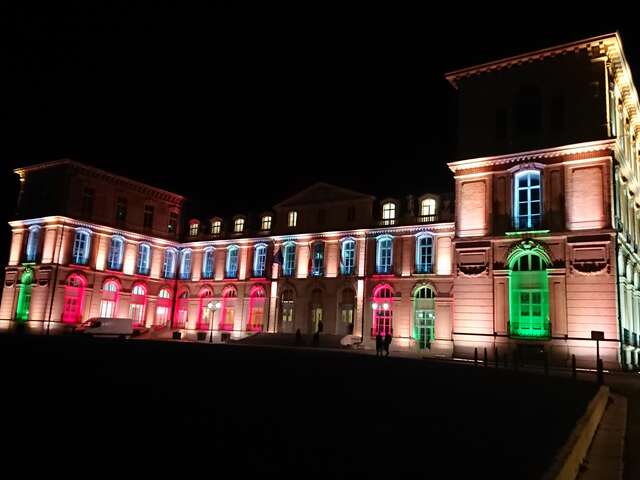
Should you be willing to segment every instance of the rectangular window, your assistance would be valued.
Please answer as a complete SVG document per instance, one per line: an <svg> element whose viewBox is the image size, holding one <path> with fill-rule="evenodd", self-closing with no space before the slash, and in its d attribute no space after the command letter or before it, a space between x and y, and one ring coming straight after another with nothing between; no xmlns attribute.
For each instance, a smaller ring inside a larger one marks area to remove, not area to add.
<svg viewBox="0 0 640 480"><path fill-rule="evenodd" d="M316 243L313 247L312 270L311 272L312 276L318 277L323 275L324 259L324 243Z"/></svg>
<svg viewBox="0 0 640 480"><path fill-rule="evenodd" d="M355 241L351 240L346 240L342 243L341 266L341 275L352 275L354 271L355 255Z"/></svg>
<svg viewBox="0 0 640 480"><path fill-rule="evenodd" d="M150 205L145 205L144 210L143 227L146 229L150 230L153 228L154 206Z"/></svg>
<svg viewBox="0 0 640 480"><path fill-rule="evenodd" d="M284 247L284 261L283 276L293 276L295 263L295 245L289 244Z"/></svg>
<svg viewBox="0 0 640 480"><path fill-rule="evenodd" d="M121 224L126 221L127 211L127 199L123 197L118 197L117 201L116 210L116 222Z"/></svg>
<svg viewBox="0 0 640 480"><path fill-rule="evenodd" d="M271 229L272 216L264 216L262 217L261 226L261 230L266 231Z"/></svg>
<svg viewBox="0 0 640 480"><path fill-rule="evenodd" d="M237 233L242 233L244 229L244 219L240 218L239 218L234 221L234 232Z"/></svg>
<svg viewBox="0 0 640 480"><path fill-rule="evenodd" d="M177 228L178 216L176 212L170 212L169 215L168 229L168 233L172 234L176 234L177 232Z"/></svg>
<svg viewBox="0 0 640 480"><path fill-rule="evenodd" d="M85 217L92 217L93 214L95 190L90 187L85 187L83 192L82 209L82 215Z"/></svg>
<svg viewBox="0 0 640 480"><path fill-rule="evenodd" d="M529 171L518 174L515 179L515 189L514 194L515 200L514 204L515 216L515 228L520 229L532 229L540 227L542 214L541 205L541 191L540 172L536 171Z"/></svg>
<svg viewBox="0 0 640 480"><path fill-rule="evenodd" d="M297 211L290 211L288 214L288 226L291 227L296 227L297 225Z"/></svg>
<svg viewBox="0 0 640 480"><path fill-rule="evenodd" d="M197 222L194 222L190 224L189 229L189 235L192 237L197 237L198 235L199 226Z"/></svg>
<svg viewBox="0 0 640 480"><path fill-rule="evenodd" d="M217 220L211 223L211 234L214 235L219 235L221 232L221 221Z"/></svg>

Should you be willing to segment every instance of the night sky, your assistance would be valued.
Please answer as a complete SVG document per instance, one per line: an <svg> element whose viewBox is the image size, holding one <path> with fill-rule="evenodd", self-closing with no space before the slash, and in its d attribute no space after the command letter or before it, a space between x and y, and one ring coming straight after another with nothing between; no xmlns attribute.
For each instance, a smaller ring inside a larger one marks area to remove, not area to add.
<svg viewBox="0 0 640 480"><path fill-rule="evenodd" d="M272 10L232 9L222 6L196 10L169 6L99 7L88 1L85 7L42 11L2 11L0 27L5 35L1 52L3 86L0 113L4 119L0 147L3 219L11 216L15 207L17 182L10 170L17 166L68 157L200 200L210 216L259 211L321 179L380 197L452 190L452 178L445 164L455 157L455 92L443 77L448 71L532 50L619 30L637 83L640 66L640 35L633 29L634 19L614 19L611 11L593 12L589 20L536 3L536 12L514 11L511 19L486 10L470 11L461 4L448 9L403 10L325 9L317 8ZM0 254L5 256L10 232L1 230Z"/></svg>

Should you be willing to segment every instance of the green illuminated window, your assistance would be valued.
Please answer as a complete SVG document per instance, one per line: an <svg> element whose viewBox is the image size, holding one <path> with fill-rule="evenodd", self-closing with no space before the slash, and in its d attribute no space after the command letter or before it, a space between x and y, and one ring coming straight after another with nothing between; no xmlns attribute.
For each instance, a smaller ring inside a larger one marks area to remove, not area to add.
<svg viewBox="0 0 640 480"><path fill-rule="evenodd" d="M21 321L27 321L29 316L29 312L32 288L33 273L31 269L26 269L21 278L21 282L16 312L16 320Z"/></svg>
<svg viewBox="0 0 640 480"><path fill-rule="evenodd" d="M414 336L420 349L429 348L431 343L435 338L434 330L435 324L435 293L433 289L427 286L422 286L415 292L413 300Z"/></svg>
<svg viewBox="0 0 640 480"><path fill-rule="evenodd" d="M512 336L542 338L550 336L548 289L547 262L535 252L525 252L511 260L510 265L510 332Z"/></svg>

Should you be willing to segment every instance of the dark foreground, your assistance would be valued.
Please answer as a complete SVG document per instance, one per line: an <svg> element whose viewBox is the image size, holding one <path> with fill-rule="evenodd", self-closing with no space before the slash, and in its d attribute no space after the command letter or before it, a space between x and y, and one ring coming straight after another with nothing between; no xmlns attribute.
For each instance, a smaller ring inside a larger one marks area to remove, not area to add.
<svg viewBox="0 0 640 480"><path fill-rule="evenodd" d="M29 463L70 469L86 460L92 469L117 468L133 461L147 469L194 468L213 474L225 470L235 470L234 479L251 472L279 472L304 478L318 473L330 478L352 473L363 473L369 478L400 478L413 471L421 478L539 478L583 412L596 389L594 384L526 374L441 365L399 358L382 358L349 353L238 346L159 343L140 341L89 341L74 338L0 336L0 360L2 364L2 434L10 446L4 450L4 459L27 458Z"/></svg>

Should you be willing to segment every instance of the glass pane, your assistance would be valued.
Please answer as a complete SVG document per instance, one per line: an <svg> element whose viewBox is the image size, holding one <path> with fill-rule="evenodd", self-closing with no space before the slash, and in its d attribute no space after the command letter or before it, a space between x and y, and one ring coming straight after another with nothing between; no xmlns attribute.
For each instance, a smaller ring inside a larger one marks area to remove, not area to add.
<svg viewBox="0 0 640 480"><path fill-rule="evenodd" d="M532 201L536 201L540 199L540 189L538 188L532 188L531 191L531 199Z"/></svg>
<svg viewBox="0 0 640 480"><path fill-rule="evenodd" d="M532 200L531 205L531 214L536 215L538 215L540 212L540 202L538 201L533 202Z"/></svg>
<svg viewBox="0 0 640 480"><path fill-rule="evenodd" d="M526 187L528 186L527 179L528 181L528 177L526 175L522 175L524 176L519 177L518 186L521 188Z"/></svg>
<svg viewBox="0 0 640 480"><path fill-rule="evenodd" d="M541 269L540 266L540 258L536 255L532 255L531 258L531 270L537 271Z"/></svg>
<svg viewBox="0 0 640 480"><path fill-rule="evenodd" d="M533 186L537 186L541 183L540 182L539 174L535 173L536 174L531 174L529 175L530 181L530 185Z"/></svg>

